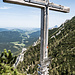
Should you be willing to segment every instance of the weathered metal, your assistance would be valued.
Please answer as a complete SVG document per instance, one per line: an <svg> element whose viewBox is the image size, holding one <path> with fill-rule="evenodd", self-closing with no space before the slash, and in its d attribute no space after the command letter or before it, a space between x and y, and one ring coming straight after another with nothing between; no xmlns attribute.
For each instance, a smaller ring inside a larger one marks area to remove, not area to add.
<svg viewBox="0 0 75 75"><path fill-rule="evenodd" d="M34 7L41 8L45 8L43 7L48 6L50 11L51 10L62 12L69 13L70 9L69 7L63 6L56 4L52 3L48 3L50 2L46 0L3 0L4 2L17 4L22 5Z"/></svg>
<svg viewBox="0 0 75 75"><path fill-rule="evenodd" d="M49 3L49 9L52 10L61 12L68 13L70 12L70 8L65 6L60 5L52 3Z"/></svg>
<svg viewBox="0 0 75 75"><path fill-rule="evenodd" d="M35 7L40 8L44 8L45 6L40 4L29 2L26 1L26 2L23 0L3 0L4 2L9 3L17 4L27 6Z"/></svg>

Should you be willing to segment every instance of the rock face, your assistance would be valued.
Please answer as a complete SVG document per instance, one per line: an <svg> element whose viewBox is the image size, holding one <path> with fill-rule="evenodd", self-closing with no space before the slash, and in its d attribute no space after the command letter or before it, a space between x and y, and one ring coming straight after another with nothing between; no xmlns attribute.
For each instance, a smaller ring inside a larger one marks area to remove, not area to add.
<svg viewBox="0 0 75 75"><path fill-rule="evenodd" d="M21 62L22 62L24 58L24 52L28 49L24 48L23 48L21 53L20 54L17 58L15 64L12 65L16 68L20 61Z"/></svg>

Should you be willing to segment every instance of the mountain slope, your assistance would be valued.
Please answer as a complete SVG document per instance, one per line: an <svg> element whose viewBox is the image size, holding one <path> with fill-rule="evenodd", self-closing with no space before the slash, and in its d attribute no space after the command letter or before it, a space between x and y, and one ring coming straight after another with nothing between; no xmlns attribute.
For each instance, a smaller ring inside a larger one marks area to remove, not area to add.
<svg viewBox="0 0 75 75"><path fill-rule="evenodd" d="M21 50L21 47L17 45L16 46L12 43L10 42L21 42L22 38L21 36L20 38L20 33L16 31L4 31L0 32L0 50L1 52L0 53L5 49L9 50L10 49L13 53L17 51Z"/></svg>
<svg viewBox="0 0 75 75"><path fill-rule="evenodd" d="M36 32L22 30L20 29L12 29L7 31L8 30L0 28L1 29L0 32L1 30L0 35L0 53L5 49L9 50L9 48L14 55L15 53L15 55L20 53L22 49L22 48L26 47L26 48L34 43L38 38L40 34L40 31L38 31L32 30ZM5 30L6 30L6 31L2 31ZM35 35L35 36L34 37L34 35Z"/></svg>
<svg viewBox="0 0 75 75"><path fill-rule="evenodd" d="M34 41L35 43L36 39L37 41L40 35L40 31L35 31L37 32L34 32L30 34L28 34L29 36L29 38L24 41L24 45L25 43L27 47L33 44ZM27 41L27 42L26 43L26 41Z"/></svg>
<svg viewBox="0 0 75 75"><path fill-rule="evenodd" d="M0 32L3 31L8 31L8 29L2 28L0 28Z"/></svg>
<svg viewBox="0 0 75 75"><path fill-rule="evenodd" d="M75 74L75 62L74 64L75 60L75 17L73 17L73 18L65 23L63 23L65 24L60 26L62 27L59 27L58 31L57 31L52 35L56 37L54 38L50 38L49 41L50 42L49 45L49 56L51 56L55 59L52 60L52 64L49 66L52 67L50 71L51 74L53 70L53 68L54 68L58 66L58 68L54 70L53 74L59 73L59 75L66 74L66 75L71 74Z"/></svg>
<svg viewBox="0 0 75 75"><path fill-rule="evenodd" d="M49 30L49 50L48 48L49 52L49 57L52 56L51 64L49 66L49 74L54 75L70 75L68 74L73 75L75 74L75 17L74 17L70 20L69 20L62 25L58 28L57 29ZM38 67L37 63L38 64L40 60L40 44L34 47L30 46L32 47L28 48L28 49L24 56L24 61L20 63L17 67L17 68L19 71L20 72L28 72L26 73L37 75Z"/></svg>
<svg viewBox="0 0 75 75"><path fill-rule="evenodd" d="M19 40L20 42L22 39L22 37L20 37L20 33L16 31L2 31L4 32L0 32L0 43L1 43L5 42L3 43L8 42L14 42ZM15 37L15 35L16 35L16 36Z"/></svg>

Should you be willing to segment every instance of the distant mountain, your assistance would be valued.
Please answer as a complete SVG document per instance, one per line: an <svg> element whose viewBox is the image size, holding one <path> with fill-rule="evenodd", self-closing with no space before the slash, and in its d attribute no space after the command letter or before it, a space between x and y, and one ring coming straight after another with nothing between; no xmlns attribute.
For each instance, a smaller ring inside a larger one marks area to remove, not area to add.
<svg viewBox="0 0 75 75"><path fill-rule="evenodd" d="M56 25L52 28L58 28L58 26Z"/></svg>
<svg viewBox="0 0 75 75"><path fill-rule="evenodd" d="M21 28L21 30L26 31L39 31L41 29L39 28Z"/></svg>
<svg viewBox="0 0 75 75"><path fill-rule="evenodd" d="M39 39L40 33L40 31L35 31L37 32L34 32L30 34L29 33L29 38L25 40L24 41L24 45L25 43L27 47L28 46L32 45L35 41ZM27 42L26 43L26 41L27 41Z"/></svg>
<svg viewBox="0 0 75 75"><path fill-rule="evenodd" d="M22 37L20 37L20 33L16 31L2 31L4 32L0 32L0 43L4 43L2 42L6 43L4 42L10 42L21 41L22 39Z"/></svg>
<svg viewBox="0 0 75 75"><path fill-rule="evenodd" d="M50 28L48 29L58 28L58 25L56 25Z"/></svg>
<svg viewBox="0 0 75 75"><path fill-rule="evenodd" d="M40 35L40 31L35 30L35 29L31 31L28 31L16 28L17 29L13 29L9 30L5 29L1 30L0 35L0 54L4 49L8 49L6 50L10 49L13 53L17 54L21 51L23 47L27 47L26 48L31 45L37 40L38 40L38 39ZM5 30L5 31L4 32L4 30Z"/></svg>
<svg viewBox="0 0 75 75"><path fill-rule="evenodd" d="M8 31L8 29L2 28L0 28L0 32L3 31Z"/></svg>
<svg viewBox="0 0 75 75"><path fill-rule="evenodd" d="M22 33L26 31L26 30L19 29L17 28L13 28L15 29L11 29L11 31L17 31Z"/></svg>
<svg viewBox="0 0 75 75"><path fill-rule="evenodd" d="M10 49L13 53L19 50L21 50L21 47L17 45L15 45L13 44L16 42L17 42L21 43L22 41L22 37L21 37L19 32L15 31L4 31L0 32L0 50L1 52L5 49L9 50ZM11 42L15 42L13 43L11 43Z"/></svg>

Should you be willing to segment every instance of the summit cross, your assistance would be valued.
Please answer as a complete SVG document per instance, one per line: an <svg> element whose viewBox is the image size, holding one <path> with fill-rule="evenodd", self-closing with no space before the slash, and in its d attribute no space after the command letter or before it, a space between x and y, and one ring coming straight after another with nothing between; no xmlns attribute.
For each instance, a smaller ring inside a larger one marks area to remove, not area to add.
<svg viewBox="0 0 75 75"><path fill-rule="evenodd" d="M16 4L28 6L39 8L41 8L41 40L40 53L40 66L39 64L40 68L40 69L39 73L38 71L39 75L49 75L48 72L48 68L47 67L50 63L50 59L48 57L48 32L49 18L49 10L59 11L60 12L69 13L70 9L71 8L60 5L49 2L49 0L3 0L4 2Z"/></svg>

